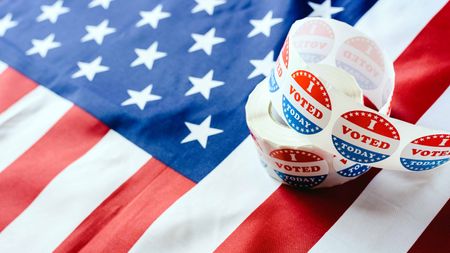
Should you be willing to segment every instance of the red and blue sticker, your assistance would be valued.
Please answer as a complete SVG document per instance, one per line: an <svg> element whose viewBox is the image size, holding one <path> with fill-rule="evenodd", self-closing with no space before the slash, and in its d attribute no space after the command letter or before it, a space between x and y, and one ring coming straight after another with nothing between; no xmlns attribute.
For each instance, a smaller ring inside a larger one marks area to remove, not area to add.
<svg viewBox="0 0 450 253"><path fill-rule="evenodd" d="M272 159L275 173L286 183L292 186L300 188L312 188L318 185L324 181L328 174L328 166L325 160L318 155L308 151L289 149L279 149L271 151L270 155Z"/></svg>
<svg viewBox="0 0 450 253"><path fill-rule="evenodd" d="M361 175L367 172L371 167L371 166L363 164L353 162L343 158L339 158L335 156L334 155L333 162L333 166L337 173L342 176L345 177L356 177Z"/></svg>
<svg viewBox="0 0 450 253"><path fill-rule="evenodd" d="M402 165L407 169L413 171L421 171L433 169L446 163L450 160L450 134L436 134L421 137L414 140L407 145L402 151L400 160Z"/></svg>
<svg viewBox="0 0 450 253"><path fill-rule="evenodd" d="M359 36L357 37L351 38L344 42L339 49L336 56L336 65L355 77L360 87L365 90L372 90L377 88L382 81L385 74L385 68L383 54L375 42L365 37Z"/></svg>
<svg viewBox="0 0 450 253"><path fill-rule="evenodd" d="M330 98L322 82L310 72L302 70L298 70L292 74L292 77L295 81L295 83L289 85L289 94L283 95L282 100L283 114L289 126L299 133L308 135L317 133L323 130L330 120L332 108Z"/></svg>
<svg viewBox="0 0 450 253"><path fill-rule="evenodd" d="M358 110L354 110L346 113L340 116L333 127L332 138L333 143L337 151L344 157L357 163L372 163L384 160L394 153L400 142L400 136L396 128L387 120L378 114L366 111Z"/></svg>
<svg viewBox="0 0 450 253"><path fill-rule="evenodd" d="M293 37L293 44L296 50L299 54L302 60L308 63L317 63L325 59L329 54L332 51L335 38L334 32L330 26L325 22L321 20L310 20L301 25L295 33Z"/></svg>

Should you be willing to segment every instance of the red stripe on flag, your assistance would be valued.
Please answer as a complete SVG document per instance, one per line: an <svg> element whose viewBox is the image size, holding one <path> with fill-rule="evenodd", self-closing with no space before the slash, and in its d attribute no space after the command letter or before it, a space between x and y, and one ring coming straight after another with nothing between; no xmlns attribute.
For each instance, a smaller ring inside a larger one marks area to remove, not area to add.
<svg viewBox="0 0 450 253"><path fill-rule="evenodd" d="M7 68L4 72L0 74L0 113L7 109L7 108L13 104L22 97L28 93L35 88L37 84L12 68Z"/></svg>
<svg viewBox="0 0 450 253"><path fill-rule="evenodd" d="M0 232L21 213L38 195L46 186L49 182L71 163L83 155L103 137L107 133L108 129L105 125L78 107L72 107L49 131L28 150L9 166L0 174Z"/></svg>
<svg viewBox="0 0 450 253"><path fill-rule="evenodd" d="M297 191L286 186L282 186L276 191L258 208L235 230L216 251L219 252L305 252L309 250L337 220L353 202L379 170L377 169L372 169L357 180L348 183L337 187L327 189L311 191Z"/></svg>
<svg viewBox="0 0 450 253"><path fill-rule="evenodd" d="M153 222L170 206L180 197L196 184L155 159L153 158L146 164L111 195L92 213L79 225L76 229L56 250L56 252L125 252L129 250Z"/></svg>
<svg viewBox="0 0 450 253"><path fill-rule="evenodd" d="M399 57L395 63L396 77L396 87L394 91L394 98L392 102L393 109L391 115L395 118L402 119L411 122L416 122L440 96L447 88L450 84L450 51L448 47L450 44L450 36L447 34L450 29L450 4L447 4L427 25Z"/></svg>
<svg viewBox="0 0 450 253"><path fill-rule="evenodd" d="M450 248L450 203L448 200L447 202L430 224L425 230L412 247L409 251L409 253L427 253L432 251L436 253L439 252L449 252Z"/></svg>

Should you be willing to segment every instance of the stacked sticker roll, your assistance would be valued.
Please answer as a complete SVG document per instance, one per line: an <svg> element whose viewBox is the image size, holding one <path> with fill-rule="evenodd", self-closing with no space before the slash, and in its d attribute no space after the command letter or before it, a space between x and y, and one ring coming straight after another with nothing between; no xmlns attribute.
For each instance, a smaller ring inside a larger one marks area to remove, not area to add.
<svg viewBox="0 0 450 253"><path fill-rule="evenodd" d="M313 188L328 187L344 183L370 170L369 166L356 163L343 158L340 159L336 156L322 149L318 146L313 144L307 137L303 137L285 123L274 109L271 103L270 97L267 93L268 86L268 82L263 82L251 93L246 107L247 121L254 140L257 146L258 152L261 158L261 162L271 176L287 184L300 188ZM346 94L353 101L362 103L362 94L355 81L351 76L347 76L349 80L337 83L335 87Z"/></svg>
<svg viewBox="0 0 450 253"><path fill-rule="evenodd" d="M254 139L263 165L271 176L287 184L300 188L315 188L328 187L344 183L366 172L373 166L387 169L418 172L436 168L450 160L450 135L443 131L428 129L388 117L390 101L394 86L394 74L392 62L387 61L382 51L375 42L351 26L335 20L316 18L307 18L293 23L270 77L261 82L250 95L246 107L247 123Z"/></svg>

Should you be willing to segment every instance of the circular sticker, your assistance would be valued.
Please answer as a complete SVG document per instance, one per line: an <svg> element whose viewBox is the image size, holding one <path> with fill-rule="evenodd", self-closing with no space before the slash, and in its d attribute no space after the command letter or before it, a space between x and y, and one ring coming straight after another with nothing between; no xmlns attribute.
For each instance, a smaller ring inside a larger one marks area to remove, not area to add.
<svg viewBox="0 0 450 253"><path fill-rule="evenodd" d="M365 37L355 37L347 40L342 44L337 53L336 58L336 65L353 75L362 89L375 89L379 86L383 79L385 71L384 61L382 53L376 44L371 40Z"/></svg>
<svg viewBox="0 0 450 253"><path fill-rule="evenodd" d="M323 84L319 79L309 72L301 70L299 70L291 74L296 83L289 86L289 93L287 96L283 95L282 100L283 114L288 124L295 130L300 133L309 135L317 133L323 130L330 120L332 108L330 98Z"/></svg>
<svg viewBox="0 0 450 253"><path fill-rule="evenodd" d="M448 162L450 159L450 134L437 134L435 135L430 135L418 138L414 140L405 147L402 152L400 160L403 166L407 169L413 171L418 171L429 170L437 167L443 164Z"/></svg>
<svg viewBox="0 0 450 253"><path fill-rule="evenodd" d="M295 33L293 40L294 46L297 51L302 59L307 63L316 63L321 61L327 57L331 50L333 46L335 36L332 29L326 22L319 20L311 20L301 25Z"/></svg>
<svg viewBox="0 0 450 253"><path fill-rule="evenodd" d="M346 177L356 177L367 172L371 167L367 165L356 163L343 158L339 158L335 156L333 159L333 166L339 175Z"/></svg>
<svg viewBox="0 0 450 253"><path fill-rule="evenodd" d="M400 137L398 131L392 124L382 117L374 113L360 110L354 110L346 113L340 116L333 127L332 136L333 143L337 151L344 157L352 161L359 163L374 163L385 159L395 152L400 142Z"/></svg>
<svg viewBox="0 0 450 253"><path fill-rule="evenodd" d="M325 160L321 157L313 153L308 151L289 149L279 149L271 152L270 156L274 166L275 173L285 182L290 185L301 188L311 188L319 184L324 181L328 174L328 166Z"/></svg>

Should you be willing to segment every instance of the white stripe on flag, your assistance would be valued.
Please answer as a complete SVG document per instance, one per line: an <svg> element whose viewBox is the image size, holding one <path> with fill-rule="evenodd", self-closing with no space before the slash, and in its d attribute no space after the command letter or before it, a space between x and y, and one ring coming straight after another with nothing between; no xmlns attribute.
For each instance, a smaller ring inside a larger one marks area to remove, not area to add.
<svg viewBox="0 0 450 253"><path fill-rule="evenodd" d="M400 252L406 253L448 200L450 196L450 164L434 171L419 173L409 173L383 170L376 176L352 205L310 251L311 252ZM440 117L446 119L445 128L450 131L450 119L442 117L442 112L449 108L450 92L446 93L429 110L420 121L421 126L423 120L432 120L426 122L428 126L443 127L441 120L434 124L434 119Z"/></svg>
<svg viewBox="0 0 450 253"><path fill-rule="evenodd" d="M0 74L5 71L8 66L7 65L7 64L1 61L0 62Z"/></svg>
<svg viewBox="0 0 450 253"><path fill-rule="evenodd" d="M214 170L191 190L182 197L164 212L150 227L132 248L131 252L211 252L258 206L274 191L279 187L279 183L268 176L264 171L258 160L255 148L252 139L248 137Z"/></svg>
<svg viewBox="0 0 450 253"><path fill-rule="evenodd" d="M51 252L106 198L150 159L150 155L112 130L110 130L101 141L83 156L65 169L47 186L25 211L0 233L0 252Z"/></svg>
<svg viewBox="0 0 450 253"><path fill-rule="evenodd" d="M361 30L374 39L393 61L399 56L431 19L449 0L434 0L425 2L421 0L379 0L357 23L355 27Z"/></svg>
<svg viewBox="0 0 450 253"><path fill-rule="evenodd" d="M428 109L427 113L423 115L420 119L418 124L431 128L444 130L445 129L450 130L450 119L442 114L448 113L450 106L450 86L446 90L432 106Z"/></svg>
<svg viewBox="0 0 450 253"><path fill-rule="evenodd" d="M22 154L50 129L71 107L72 103L58 96L44 87L39 86L23 97L0 115L0 149L1 153L0 160L0 172L2 171Z"/></svg>

